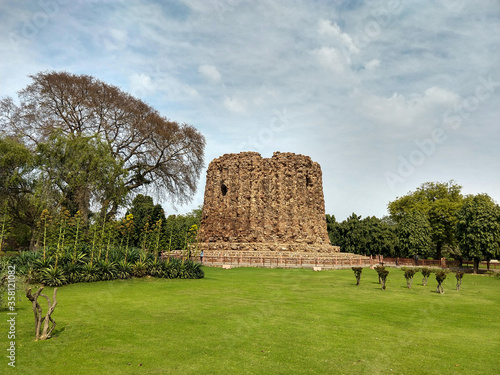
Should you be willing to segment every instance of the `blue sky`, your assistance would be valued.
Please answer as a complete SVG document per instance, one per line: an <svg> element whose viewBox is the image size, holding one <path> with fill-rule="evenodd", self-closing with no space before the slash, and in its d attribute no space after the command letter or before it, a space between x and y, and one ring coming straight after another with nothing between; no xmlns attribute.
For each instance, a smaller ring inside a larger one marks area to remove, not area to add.
<svg viewBox="0 0 500 375"><path fill-rule="evenodd" d="M454 180L462 186L465 194L487 193L500 202L500 125L500 3L495 0L466 1L462 0L424 2L418 1L306 1L192 0L146 1L53 0L24 1L4 0L0 4L0 96L13 96L29 83L28 75L47 70L63 70L78 74L89 74L141 98L169 119L192 124L206 136L206 166L212 159L227 153L256 151L269 158L275 150L308 155L322 166L326 211L342 221L353 212L364 217L387 215L387 203L415 189L424 182ZM200 179L198 192L190 205L173 207L165 200L166 214L187 212L203 203L204 175Z"/></svg>

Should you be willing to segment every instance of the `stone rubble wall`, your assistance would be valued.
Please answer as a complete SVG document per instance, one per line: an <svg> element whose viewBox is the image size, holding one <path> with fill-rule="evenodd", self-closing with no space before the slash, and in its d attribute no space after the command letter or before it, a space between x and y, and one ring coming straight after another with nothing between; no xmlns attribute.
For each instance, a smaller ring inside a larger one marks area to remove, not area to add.
<svg viewBox="0 0 500 375"><path fill-rule="evenodd" d="M290 153L275 152L271 158L262 158L260 154L255 152L245 152L237 154L227 154L215 159L210 163L207 174L201 227L199 233L199 247L205 251L215 250L264 251L287 251L334 252L339 250L330 244L326 227L321 167L307 156Z"/></svg>

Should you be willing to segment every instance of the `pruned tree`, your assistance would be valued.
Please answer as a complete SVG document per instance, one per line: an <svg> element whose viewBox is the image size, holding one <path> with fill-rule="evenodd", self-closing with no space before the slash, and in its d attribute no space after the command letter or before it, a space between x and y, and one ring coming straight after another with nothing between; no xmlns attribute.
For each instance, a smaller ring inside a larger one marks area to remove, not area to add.
<svg viewBox="0 0 500 375"><path fill-rule="evenodd" d="M354 272L356 279L356 285L358 285L360 284L360 280L363 268L361 267L352 267L352 269Z"/></svg>
<svg viewBox="0 0 500 375"><path fill-rule="evenodd" d="M407 283L407 286L410 290L412 287L413 279L415 274L417 271L413 268L403 268L405 278Z"/></svg>
<svg viewBox="0 0 500 375"><path fill-rule="evenodd" d="M129 193L147 187L157 188L174 202L182 203L190 200L196 190L197 182L203 167L205 139L193 126L170 121L144 102L122 91L118 87L110 85L88 75L77 75L64 72L43 72L30 76L33 82L19 92L19 105L11 98L6 98L0 101L0 127L10 134L15 134L22 139L25 144L33 150L40 144L47 143L56 132L70 140L81 137L97 137L108 149L112 157L120 161L127 174L122 176L124 189ZM120 203L119 197L113 197L109 203L109 216L115 214Z"/></svg>
<svg viewBox="0 0 500 375"><path fill-rule="evenodd" d="M456 289L459 290L460 290L464 273L463 271L459 271L455 273L455 276L457 280Z"/></svg>
<svg viewBox="0 0 500 375"><path fill-rule="evenodd" d="M381 278L381 274L385 269L385 267L380 265L377 265L377 266L373 268L375 269L378 275L379 283L380 285L382 282Z"/></svg>
<svg viewBox="0 0 500 375"><path fill-rule="evenodd" d="M386 289L386 285L387 277L389 273L389 270L384 269L379 272L379 275L382 286L382 290L384 290Z"/></svg>
<svg viewBox="0 0 500 375"><path fill-rule="evenodd" d="M423 276L422 283L423 286L426 286L431 273L431 269L427 268L428 267L424 267L419 271L421 272Z"/></svg>
<svg viewBox="0 0 500 375"><path fill-rule="evenodd" d="M57 304L56 296L57 292L57 288L54 288L52 302L48 296L42 293L44 287L40 287L33 295L30 287L26 292L26 296L32 303L33 310L35 318L35 340L45 340L49 338L55 327L56 323L51 316ZM38 301L39 296L43 297L47 300L48 304L48 308L45 316L43 316L41 307ZM43 327L41 326L43 321Z"/></svg>
<svg viewBox="0 0 500 375"><path fill-rule="evenodd" d="M444 290L442 285L447 276L447 272L443 270L439 270L437 271L436 272L436 280L438 283L437 287L436 292L442 294L444 293Z"/></svg>

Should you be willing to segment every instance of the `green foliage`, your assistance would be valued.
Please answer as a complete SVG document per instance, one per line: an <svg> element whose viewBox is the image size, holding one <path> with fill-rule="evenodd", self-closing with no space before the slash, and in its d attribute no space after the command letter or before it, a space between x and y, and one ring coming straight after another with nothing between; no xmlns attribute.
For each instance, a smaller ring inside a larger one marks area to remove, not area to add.
<svg viewBox="0 0 500 375"><path fill-rule="evenodd" d="M404 271L404 275L407 282L407 286L410 290L412 287L413 279L415 274L417 271L416 269L412 268L407 268L405 267L401 269Z"/></svg>
<svg viewBox="0 0 500 375"><path fill-rule="evenodd" d="M83 220L86 221L90 213L90 203L94 201L102 205L112 200L121 204L128 191L124 186L128 173L123 167L123 162L119 159L115 158L107 144L101 140L99 135L85 136L69 136L59 131L54 131L46 142L37 145L37 155L38 165L45 175L45 178L53 183L53 187L57 189L61 197L62 205L68 208L72 216L79 210L82 214Z"/></svg>
<svg viewBox="0 0 500 375"><path fill-rule="evenodd" d="M436 280L438 283L436 291L441 294L445 293L444 292L442 284L446 278L447 274L447 272L443 270L439 270L435 272Z"/></svg>
<svg viewBox="0 0 500 375"><path fill-rule="evenodd" d="M428 182L421 185L417 190L395 200L388 204L388 209L391 216L396 222L398 226L408 213L416 211L422 215L427 219L430 231L424 230L425 233L418 234L420 238L416 243L420 250L424 249L428 250L427 239L428 234L432 242L432 246L435 250L435 258L440 259L442 255L441 253L444 245L448 245L453 247L456 243L455 232L455 228L457 221L457 213L462 203L461 186L452 181L447 183L433 182ZM410 241L407 243L403 243L404 249L411 255L411 251L413 247L414 241ZM407 223L403 232L407 232L409 229ZM424 224L420 224L417 228L421 228Z"/></svg>
<svg viewBox="0 0 500 375"><path fill-rule="evenodd" d="M329 237L332 244L341 247L341 251L367 255L374 255L381 254L385 256L390 256L394 255L396 241L394 229L394 225L386 220L373 217L362 218L354 213L342 223L337 223L334 216L326 215L327 228Z"/></svg>
<svg viewBox="0 0 500 375"><path fill-rule="evenodd" d="M387 277L389 273L389 270L385 269L379 271L379 275L380 281L382 285L382 290L386 290L386 285Z"/></svg>
<svg viewBox="0 0 500 375"><path fill-rule="evenodd" d="M459 271L455 273L455 276L457 280L456 289L459 290L460 290L464 273L463 271Z"/></svg>
<svg viewBox="0 0 500 375"><path fill-rule="evenodd" d="M479 194L474 196L468 196L465 200L458 214L457 235L462 253L465 258L474 260L474 272L477 273L480 259L492 259L500 255L500 208L487 194Z"/></svg>
<svg viewBox="0 0 500 375"><path fill-rule="evenodd" d="M382 282L381 278L381 274L385 269L385 267L381 265L378 265L374 267L374 270L377 272L378 276L379 284L383 283Z"/></svg>
<svg viewBox="0 0 500 375"><path fill-rule="evenodd" d="M420 273L421 272L423 276L422 283L423 286L426 286L428 282L428 278L430 277L432 270L428 268L424 267L420 269Z"/></svg>
<svg viewBox="0 0 500 375"><path fill-rule="evenodd" d="M363 268L361 267L352 267L352 269L354 272L356 279L356 285L359 285L360 283L361 275Z"/></svg>
<svg viewBox="0 0 500 375"><path fill-rule="evenodd" d="M428 254L431 242L431 228L425 215L418 211L414 210L400 214L396 230L398 241L399 256L404 257L412 257L416 255L422 256Z"/></svg>

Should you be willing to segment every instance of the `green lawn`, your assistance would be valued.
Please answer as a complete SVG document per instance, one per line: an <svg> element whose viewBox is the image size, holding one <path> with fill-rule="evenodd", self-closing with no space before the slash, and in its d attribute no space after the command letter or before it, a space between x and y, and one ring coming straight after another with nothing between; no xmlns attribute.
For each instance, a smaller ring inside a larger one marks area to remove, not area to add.
<svg viewBox="0 0 500 375"><path fill-rule="evenodd" d="M363 269L360 286L356 286L353 270L315 271L300 269L269 269L245 268L226 270L205 267L206 278L197 280L137 279L70 285L59 288L57 309L53 316L57 322L55 334L51 340L35 342L33 314L29 301L23 296L17 303L16 370L8 368L6 355L1 356L1 373L40 374L364 374L497 374L500 370L500 277L465 275L461 291L456 291L454 274L450 274L444 284L445 295L437 294L434 274L425 288L420 285L421 273L416 274L413 289L409 290L401 270L390 269L386 290L382 292L375 270ZM3 354L8 348L6 313L3 309L0 327Z"/></svg>

